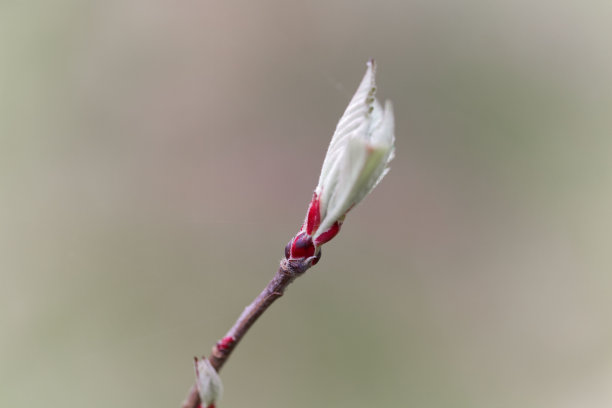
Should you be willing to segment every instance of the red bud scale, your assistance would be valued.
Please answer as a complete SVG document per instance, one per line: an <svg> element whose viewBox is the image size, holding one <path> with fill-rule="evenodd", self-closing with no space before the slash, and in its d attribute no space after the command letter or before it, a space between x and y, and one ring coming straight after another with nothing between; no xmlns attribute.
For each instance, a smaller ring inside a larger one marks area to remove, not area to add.
<svg viewBox="0 0 612 408"><path fill-rule="evenodd" d="M309 206L306 219L299 232L287 245L285 249L285 257L288 259L305 259L312 258L311 263L313 265L317 263L321 256L321 251L320 246L329 241L336 236L340 229L341 222L336 222L327 230L321 233L313 241L313 236L319 227L321 219L320 202L319 196L315 192Z"/></svg>
<svg viewBox="0 0 612 408"><path fill-rule="evenodd" d="M226 351L233 347L235 342L235 341L234 337L230 336L226 336L218 342L217 343L217 347L221 352Z"/></svg>

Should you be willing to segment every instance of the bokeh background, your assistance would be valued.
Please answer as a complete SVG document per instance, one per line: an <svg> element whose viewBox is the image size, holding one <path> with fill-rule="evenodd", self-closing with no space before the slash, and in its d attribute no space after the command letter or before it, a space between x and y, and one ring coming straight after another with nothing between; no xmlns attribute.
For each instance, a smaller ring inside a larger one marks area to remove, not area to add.
<svg viewBox="0 0 612 408"><path fill-rule="evenodd" d="M372 56L378 60L379 97L395 102L398 153L387 179L349 215L340 236L324 248L322 262L297 281L254 327L222 372L226 391L221 407L581 407L612 407L612 161L612 3L608 1L257 1L6 1L0 5L0 407L178 407L193 380L192 356L205 354L273 275L285 245L301 224L332 131Z"/></svg>

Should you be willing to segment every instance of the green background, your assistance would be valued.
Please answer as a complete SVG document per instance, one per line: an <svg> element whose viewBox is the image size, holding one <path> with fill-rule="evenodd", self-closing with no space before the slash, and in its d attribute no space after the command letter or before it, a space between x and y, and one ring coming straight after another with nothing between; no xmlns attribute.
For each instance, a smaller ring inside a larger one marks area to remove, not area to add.
<svg viewBox="0 0 612 408"><path fill-rule="evenodd" d="M5 1L0 6L0 407L176 407L193 381L192 356L206 354L274 274L284 247L303 219L332 131L372 56L378 60L379 97L395 102L397 153L390 173L372 195L350 213L339 236L324 247L322 262L297 281L252 329L222 372L226 393L220 407L581 407L612 407L612 163L612 3L608 1L323 1L303 2L263 1Z"/></svg>

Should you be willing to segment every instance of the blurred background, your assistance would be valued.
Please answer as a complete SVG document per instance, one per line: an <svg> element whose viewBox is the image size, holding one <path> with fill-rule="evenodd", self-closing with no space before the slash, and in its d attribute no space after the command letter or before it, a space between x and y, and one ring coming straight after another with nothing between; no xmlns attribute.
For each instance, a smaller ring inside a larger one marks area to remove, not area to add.
<svg viewBox="0 0 612 408"><path fill-rule="evenodd" d="M324 247L322 262L297 281L252 329L222 372L226 393L219 407L608 407L612 406L612 160L612 3L605 1L324 1L302 2L262 1L6 1L0 9L0 406L101 407L178 407L193 381L192 356L206 354L273 275L285 245L301 224L333 129L372 57L378 59L379 98L395 102L397 153L390 173L372 195L350 213L339 237Z"/></svg>

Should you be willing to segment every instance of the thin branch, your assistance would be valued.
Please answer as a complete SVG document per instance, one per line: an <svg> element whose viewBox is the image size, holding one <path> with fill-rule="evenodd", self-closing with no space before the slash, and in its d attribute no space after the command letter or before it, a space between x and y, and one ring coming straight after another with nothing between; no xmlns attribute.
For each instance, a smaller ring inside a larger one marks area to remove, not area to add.
<svg viewBox="0 0 612 408"><path fill-rule="evenodd" d="M347 213L367 195L371 192L388 171L388 164L393 159L395 149L394 120L391 103L387 101L384 108L375 98L376 85L374 79L376 64L371 59L363 79L337 126L324 161L321 175L308 208L306 219L302 227L285 248L285 256L275 276L257 298L243 312L229 332L214 346L204 368L208 374L212 367L216 372L220 370L244 335L264 311L277 299L282 296L287 286L321 258L321 246L338 234ZM196 386L193 386L183 404L183 408L200 408L200 397ZM216 375L210 375L198 381L208 384L214 379L216 390L206 394L206 398L212 401L220 388L220 381ZM203 361L196 361L196 367Z"/></svg>
<svg viewBox="0 0 612 408"><path fill-rule="evenodd" d="M196 385L194 383L190 389L186 398L183 402L181 407L184 408L198 408L200 404L200 398L198 390Z"/></svg>
<svg viewBox="0 0 612 408"><path fill-rule="evenodd" d="M282 296L285 290L291 282L304 273L312 264L304 260L291 260L283 259L278 270L273 278L259 295L255 299L250 305L246 307L234 325L227 333L223 339L218 342L212 349L211 355L207 358L218 373L229 357L236 346L255 322L275 300ZM182 408L199 408L200 404L200 399L197 386L193 385L189 391L187 396L182 404Z"/></svg>

